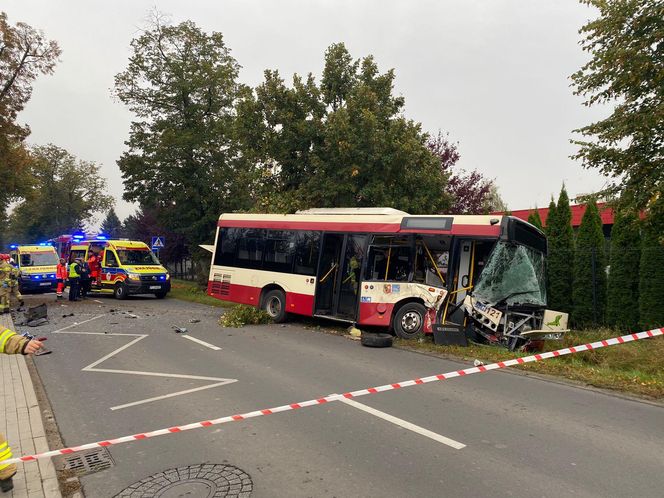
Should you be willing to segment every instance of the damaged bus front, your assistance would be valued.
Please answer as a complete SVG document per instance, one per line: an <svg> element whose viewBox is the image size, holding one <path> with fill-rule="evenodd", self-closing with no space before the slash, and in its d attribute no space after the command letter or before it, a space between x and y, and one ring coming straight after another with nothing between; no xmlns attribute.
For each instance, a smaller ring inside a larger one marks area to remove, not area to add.
<svg viewBox="0 0 664 498"><path fill-rule="evenodd" d="M492 248L472 289L464 298L462 306L465 313L466 333L469 338L476 341L501 344L511 350L522 349L539 349L545 339L559 339L567 330L568 314L547 309L546 282L546 262L547 244L545 236L535 227L517 218L505 217L502 224L501 237Z"/></svg>

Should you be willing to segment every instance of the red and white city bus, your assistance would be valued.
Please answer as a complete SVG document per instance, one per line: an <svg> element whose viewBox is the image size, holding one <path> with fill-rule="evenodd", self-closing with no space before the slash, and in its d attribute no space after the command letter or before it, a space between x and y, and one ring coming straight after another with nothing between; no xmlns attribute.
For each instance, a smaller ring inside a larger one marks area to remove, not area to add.
<svg viewBox="0 0 664 498"><path fill-rule="evenodd" d="M390 208L334 208L308 210L289 215L267 214L222 214L219 218L208 285L208 294L220 299L264 308L276 322L284 321L289 313L339 320L360 325L389 327L401 338L414 338L431 331L433 323L458 324L471 339L500 343L515 350L536 339L556 338L566 331L567 314L546 310L545 260L547 239L537 228L519 219L507 216L432 215L416 216Z"/></svg>

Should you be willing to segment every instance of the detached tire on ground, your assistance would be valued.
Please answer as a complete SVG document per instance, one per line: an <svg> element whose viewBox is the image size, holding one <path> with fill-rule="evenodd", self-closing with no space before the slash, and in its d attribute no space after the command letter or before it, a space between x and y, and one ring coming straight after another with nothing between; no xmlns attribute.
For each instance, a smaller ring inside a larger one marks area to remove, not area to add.
<svg viewBox="0 0 664 498"><path fill-rule="evenodd" d="M423 305L416 302L411 302L405 304L398 309L394 316L393 325L394 331L399 338L406 339L416 339L423 336L424 321L427 313L426 309Z"/></svg>
<svg viewBox="0 0 664 498"><path fill-rule="evenodd" d="M286 297L283 291L279 290L271 290L264 296L262 308L270 317L275 323L281 323L285 322L287 318L286 307Z"/></svg>
<svg viewBox="0 0 664 498"><path fill-rule="evenodd" d="M382 348L391 347L393 344L393 336L389 334L385 333L372 333L362 332L360 341L363 346L377 348Z"/></svg>

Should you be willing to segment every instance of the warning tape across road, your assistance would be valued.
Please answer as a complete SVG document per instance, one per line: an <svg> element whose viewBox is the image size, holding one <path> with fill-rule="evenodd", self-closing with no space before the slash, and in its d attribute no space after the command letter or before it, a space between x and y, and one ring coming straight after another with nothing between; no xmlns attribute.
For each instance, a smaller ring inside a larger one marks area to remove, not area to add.
<svg viewBox="0 0 664 498"><path fill-rule="evenodd" d="M105 447L170 434L263 416L307 407L320 405L346 398L347 399L418 385L509 367L606 347L664 335L664 327L576 346L514 359L449 372L436 375L339 394L330 395L316 399L265 409L198 422L142 433L66 448L0 461L1 465L23 462L29 462L61 455L65 455L84 450L101 447Z"/></svg>

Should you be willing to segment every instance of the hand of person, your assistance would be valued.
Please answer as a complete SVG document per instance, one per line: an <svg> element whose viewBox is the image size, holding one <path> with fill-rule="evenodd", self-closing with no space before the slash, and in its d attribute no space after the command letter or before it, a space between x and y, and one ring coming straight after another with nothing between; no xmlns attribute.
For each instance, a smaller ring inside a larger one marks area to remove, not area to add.
<svg viewBox="0 0 664 498"><path fill-rule="evenodd" d="M32 354L36 353L39 349L41 349L43 345L41 341L34 339L29 341L25 349L25 353L28 354Z"/></svg>

